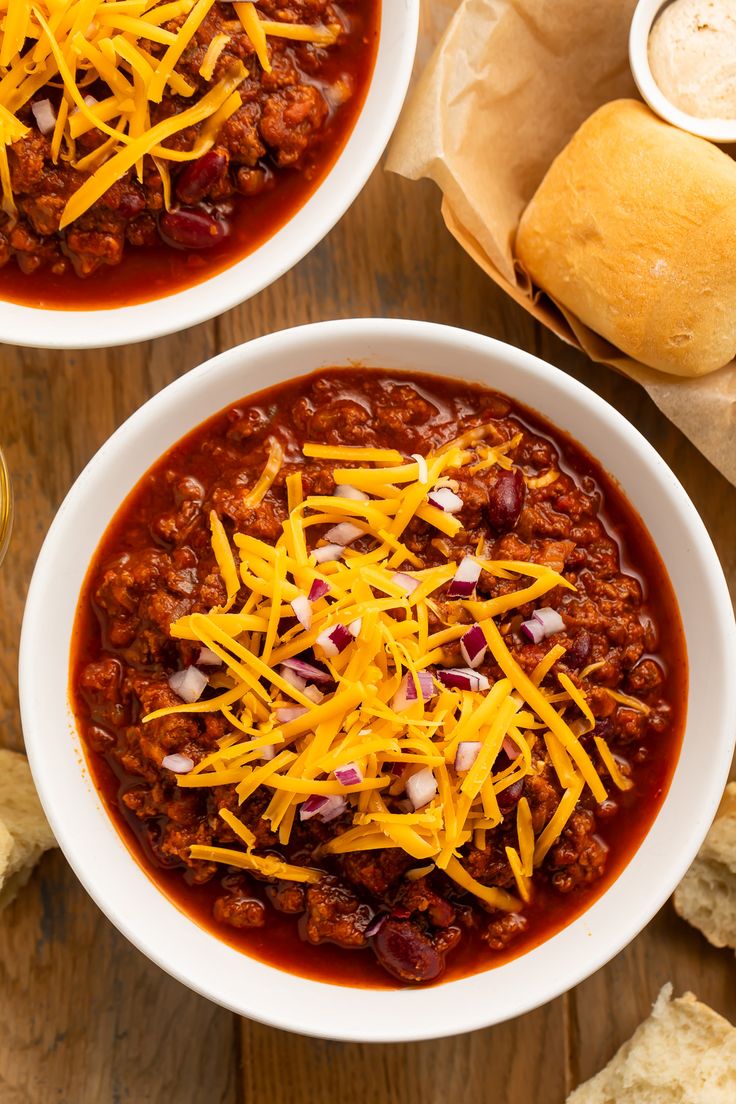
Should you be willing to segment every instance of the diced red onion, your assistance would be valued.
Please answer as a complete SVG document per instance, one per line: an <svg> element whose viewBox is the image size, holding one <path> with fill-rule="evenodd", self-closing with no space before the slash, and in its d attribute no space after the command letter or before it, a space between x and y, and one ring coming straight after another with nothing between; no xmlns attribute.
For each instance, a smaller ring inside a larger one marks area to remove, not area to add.
<svg viewBox="0 0 736 1104"><path fill-rule="evenodd" d="M325 695L314 685L305 685L303 689L303 695L315 704L319 704L324 699Z"/></svg>
<svg viewBox="0 0 736 1104"><path fill-rule="evenodd" d="M292 657L282 661L281 667L291 669L304 678L319 683L328 683L333 681L332 676L322 668L318 667L313 664L298 657Z"/></svg>
<svg viewBox="0 0 736 1104"><path fill-rule="evenodd" d="M290 667L283 663L280 668L279 672L286 682L291 686L300 691L303 691L307 684L307 680Z"/></svg>
<svg viewBox="0 0 736 1104"><path fill-rule="evenodd" d="M364 934L366 938L370 938L376 935L381 929L388 918L388 913L382 913L375 916L369 925L365 930Z"/></svg>
<svg viewBox="0 0 736 1104"><path fill-rule="evenodd" d="M457 771L462 772L468 771L473 765L479 753L482 746L480 742L472 741L466 741L458 744L455 760L455 767Z"/></svg>
<svg viewBox="0 0 736 1104"><path fill-rule="evenodd" d="M83 99L86 106L91 107L95 106L99 102L97 98L89 94L86 94Z"/></svg>
<svg viewBox="0 0 736 1104"><path fill-rule="evenodd" d="M548 636L565 630L565 623L558 612L548 606L534 612L530 619L521 623L520 632L525 638L533 643L537 644Z"/></svg>
<svg viewBox="0 0 736 1104"><path fill-rule="evenodd" d="M328 530L325 535L325 539L329 542L342 546L346 546L364 535L364 530L350 522L341 522Z"/></svg>
<svg viewBox="0 0 736 1104"><path fill-rule="evenodd" d="M343 544L331 543L313 549L312 554L315 558L315 560L318 564L337 560L342 556L344 549Z"/></svg>
<svg viewBox="0 0 736 1104"><path fill-rule="evenodd" d="M481 565L470 556L466 556L459 564L455 574L449 585L448 592L448 597L471 597L481 573Z"/></svg>
<svg viewBox="0 0 736 1104"><path fill-rule="evenodd" d="M330 589L328 583L320 579L316 579L312 582L308 597L310 602L315 602L326 595Z"/></svg>
<svg viewBox="0 0 736 1104"><path fill-rule="evenodd" d="M40 132L45 135L52 133L56 125L57 117L49 99L44 99L31 104L31 109Z"/></svg>
<svg viewBox="0 0 736 1104"><path fill-rule="evenodd" d="M395 583L403 589L407 595L411 595L420 584L419 580L403 572L396 572L391 577L391 581Z"/></svg>
<svg viewBox="0 0 736 1104"><path fill-rule="evenodd" d="M336 486L334 496L356 501L369 501L369 495L355 487L348 484L341 484Z"/></svg>
<svg viewBox="0 0 736 1104"><path fill-rule="evenodd" d="M207 647L200 648L197 660L197 664L203 666L221 666L223 662L221 658L213 651Z"/></svg>
<svg viewBox="0 0 736 1104"><path fill-rule="evenodd" d="M321 648L327 657L334 657L341 653L352 641L353 637L347 628L343 625L339 623L324 630L316 639L315 644Z"/></svg>
<svg viewBox="0 0 736 1104"><path fill-rule="evenodd" d="M525 640L538 645L545 637L545 633L543 627L540 622L533 618L522 622L519 628L520 633Z"/></svg>
<svg viewBox="0 0 736 1104"><path fill-rule="evenodd" d="M194 762L190 757L179 753L173 753L164 757L162 761L162 767L176 773L182 774L190 772L193 768Z"/></svg>
<svg viewBox="0 0 736 1104"><path fill-rule="evenodd" d="M361 631L362 627L362 618L358 618L349 623L348 630L353 637L356 638L358 637Z"/></svg>
<svg viewBox="0 0 736 1104"><path fill-rule="evenodd" d="M290 603L293 611L296 617L304 629L308 631L312 623L312 611L309 599L304 594L298 594Z"/></svg>
<svg viewBox="0 0 736 1104"><path fill-rule="evenodd" d="M418 481L424 483L428 482L428 469L426 459L423 455L417 453L415 454L411 454L411 458L417 462L418 470Z"/></svg>
<svg viewBox="0 0 736 1104"><path fill-rule="evenodd" d="M487 649L487 644L485 636L481 627L476 624L471 627L460 639L460 648L463 658L470 668L474 669L480 666L485 656Z"/></svg>
<svg viewBox="0 0 736 1104"><path fill-rule="evenodd" d="M351 762L333 770L335 777L342 785L347 786L355 785L359 783L363 780L363 773L356 762Z"/></svg>
<svg viewBox="0 0 736 1104"><path fill-rule="evenodd" d="M449 514L454 514L462 510L464 504L463 500L448 487L435 487L428 495L427 500L431 505Z"/></svg>
<svg viewBox="0 0 736 1104"><path fill-rule="evenodd" d="M502 746L503 750L511 761L513 761L518 758L521 753L519 748L515 741L508 736L504 738Z"/></svg>
<svg viewBox="0 0 736 1104"><path fill-rule="evenodd" d="M546 636L548 636L565 630L565 624L560 614L549 606L536 610L532 617L542 624Z"/></svg>
<svg viewBox="0 0 736 1104"><path fill-rule="evenodd" d="M324 822L328 822L341 815L347 805L346 798L340 795L323 796L319 795L311 795L300 805L300 821L306 821L316 816Z"/></svg>
<svg viewBox="0 0 736 1104"><path fill-rule="evenodd" d="M297 719L305 715L308 711L308 707L297 704L295 705L280 707L275 710L277 720L281 723L288 723Z"/></svg>
<svg viewBox="0 0 736 1104"><path fill-rule="evenodd" d="M406 791L415 811L428 804L437 792L437 783L433 773L429 767L425 767L407 780Z"/></svg>
<svg viewBox="0 0 736 1104"><path fill-rule="evenodd" d="M489 689L490 683L486 676L471 668L454 668L452 669L437 669L437 677L440 682L447 687L473 691L484 691Z"/></svg>
<svg viewBox="0 0 736 1104"><path fill-rule="evenodd" d="M391 707L395 712L403 712L418 700L417 689L414 679L411 674L407 673L402 680L397 691L392 700ZM432 676L428 671L422 671L418 673L419 688L421 692L423 702L430 700L434 695L435 691Z"/></svg>
<svg viewBox="0 0 736 1104"><path fill-rule="evenodd" d="M419 687L424 701L430 700L435 695L434 682L431 673L427 671L419 671L418 676ZM416 686L414 678L409 679L413 691L407 691L410 697L412 692L416 698Z"/></svg>
<svg viewBox="0 0 736 1104"><path fill-rule="evenodd" d="M208 677L194 666L190 666L171 675L168 681L170 687L185 703L192 704L198 700L208 683Z"/></svg>
<svg viewBox="0 0 736 1104"><path fill-rule="evenodd" d="M260 758L265 761L271 761L275 756L275 745L266 745L261 749Z"/></svg>

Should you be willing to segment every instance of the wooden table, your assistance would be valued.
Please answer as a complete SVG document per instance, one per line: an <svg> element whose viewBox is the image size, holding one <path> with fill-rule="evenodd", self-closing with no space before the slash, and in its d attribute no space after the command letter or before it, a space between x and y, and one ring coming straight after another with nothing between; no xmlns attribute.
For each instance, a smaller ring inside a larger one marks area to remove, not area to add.
<svg viewBox="0 0 736 1104"><path fill-rule="evenodd" d="M240 1104L330 1104L338 1098L357 1104L445 1104L449 1100L496 1104L561 1104L570 1089L599 1069L646 1015L662 983L672 979L677 992L690 989L736 1023L736 962L731 951L717 951L675 916L669 903L633 944L597 974L561 998L509 1024L438 1042L407 1045L354 1045L308 1040L242 1020L193 994L159 970L123 939L82 890L60 853L47 854L23 895L0 918L0 1104ZM17 518L10 554L0 573L0 742L21 749L16 677L17 648L25 593L39 546L57 507L81 468L121 421L168 382L216 352L269 331L316 320L359 315L384 315L435 320L490 334L542 356L593 387L638 426L678 474L704 518L731 582L736 586L736 492L664 418L639 387L577 354L549 335L487 280L447 234L440 219L438 194L431 184L411 184L377 170L363 194L329 237L293 271L249 303L181 335L116 350L82 353L4 349L0 371L0 440L7 452L16 490Z"/></svg>

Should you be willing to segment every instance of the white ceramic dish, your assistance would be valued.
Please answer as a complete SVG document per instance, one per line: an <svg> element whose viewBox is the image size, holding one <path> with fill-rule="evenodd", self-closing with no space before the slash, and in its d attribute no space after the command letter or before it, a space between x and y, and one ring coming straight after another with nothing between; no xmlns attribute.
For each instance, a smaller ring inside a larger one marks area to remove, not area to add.
<svg viewBox="0 0 736 1104"><path fill-rule="evenodd" d="M736 142L736 119L701 118L680 110L666 97L653 77L649 63L648 50L649 35L658 15L671 0L639 0L632 18L629 39L629 57L632 74L642 97L651 108L666 121L686 131L715 142L727 144Z"/></svg>
<svg viewBox="0 0 736 1104"><path fill-rule="evenodd" d="M332 1038L377 1041L415 1040L467 1031L515 1017L565 991L608 961L641 930L672 892L694 856L710 824L727 778L736 730L736 632L728 592L716 554L699 517L674 475L644 438L611 407L572 378L524 352L476 334L421 322L382 320L349 320L323 323L269 335L216 357L165 388L124 423L89 463L62 504L41 551L29 593L21 640L20 695L26 745L38 790L59 843L83 884L116 926L149 957L182 982L238 1013L290 1030ZM689 716L682 752L669 793L647 838L620 877L586 913L548 941L509 963L472 977L421 990L355 990L291 976L239 953L191 921L160 893L129 853L105 811L88 776L67 693L71 627L84 574L113 513L136 482L169 446L203 419L254 391L326 365L357 363L421 371L488 384L537 409L587 447L618 480L645 521L665 561L678 598L690 655Z"/></svg>
<svg viewBox="0 0 736 1104"><path fill-rule="evenodd" d="M138 305L99 310L55 310L41 309L0 301L0 342L24 346L52 348L98 348L142 341L185 329L220 314L255 295L290 269L322 240L352 204L378 162L398 119L410 78L418 34L419 0L383 0L377 58L366 99L352 132L333 167L308 201L278 232L248 256L231 267L190 288Z"/></svg>

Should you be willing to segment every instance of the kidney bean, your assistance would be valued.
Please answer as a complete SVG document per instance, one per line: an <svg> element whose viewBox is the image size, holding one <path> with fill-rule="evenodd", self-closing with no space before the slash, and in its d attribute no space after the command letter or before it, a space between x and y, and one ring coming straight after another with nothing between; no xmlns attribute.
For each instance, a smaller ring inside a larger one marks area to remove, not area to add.
<svg viewBox="0 0 736 1104"><path fill-rule="evenodd" d="M520 779L499 793L498 792L497 798L499 809L505 814L511 811L517 804L521 797L524 783L523 779Z"/></svg>
<svg viewBox="0 0 736 1104"><path fill-rule="evenodd" d="M117 209L119 214L126 219L133 219L146 209L146 202L144 196L139 192L131 188L125 192L121 198Z"/></svg>
<svg viewBox="0 0 736 1104"><path fill-rule="evenodd" d="M183 204L195 204L202 200L210 191L214 185L226 172L228 164L228 157L224 151L212 149L195 161L189 163L177 178L175 186L176 195Z"/></svg>
<svg viewBox="0 0 736 1104"><path fill-rule="evenodd" d="M573 669L577 670L584 667L589 661L592 645L592 641L589 633L585 630L580 630L576 635L571 647L565 656L565 661L566 665Z"/></svg>
<svg viewBox="0 0 736 1104"><path fill-rule="evenodd" d="M511 531L516 524L523 508L524 504L526 488L521 470L513 467L510 471L502 470L497 474L495 481L489 488L489 500L487 510L490 524L499 533L506 533Z"/></svg>
<svg viewBox="0 0 736 1104"><path fill-rule="evenodd" d="M577 737L580 743L586 751L590 752L595 750L594 739L596 735L607 741L615 736L615 729L611 717L597 719L594 728L590 731L582 733Z"/></svg>
<svg viewBox="0 0 736 1104"><path fill-rule="evenodd" d="M443 959L431 940L417 925L407 920L402 920L391 917L382 926L373 939L373 949L381 965L394 976L402 980L412 982L422 982L431 980L439 975L444 967Z"/></svg>
<svg viewBox="0 0 736 1104"><path fill-rule="evenodd" d="M215 217L207 212L196 208L183 207L164 213L159 220L159 230L162 236L168 243L182 248L197 249L205 249L219 244L230 232L229 225L224 221Z"/></svg>

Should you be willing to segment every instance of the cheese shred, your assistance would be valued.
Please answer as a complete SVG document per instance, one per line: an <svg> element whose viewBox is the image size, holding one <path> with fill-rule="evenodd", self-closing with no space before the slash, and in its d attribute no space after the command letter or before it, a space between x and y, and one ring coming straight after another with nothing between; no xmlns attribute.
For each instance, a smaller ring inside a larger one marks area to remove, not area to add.
<svg viewBox="0 0 736 1104"><path fill-rule="evenodd" d="M417 870L436 868L491 910L514 911L533 899L535 871L564 831L586 787L597 802L607 795L600 773L577 736L577 727L593 721L583 681L556 669L565 649L554 644L529 677L513 657L508 615L558 588L574 589L570 581L545 565L516 560L476 560L489 579L501 581L500 595L448 597L447 589L458 568L454 560L425 567L404 558L401 536L415 518L426 518L428 493L450 472L488 460L509 460L502 447L485 445L482 426L427 457L407 459L394 450L306 443L303 454L334 464L335 494L305 495L300 474L292 472L283 479L288 510L278 539L272 544L245 533L228 534L214 510L210 515L212 553L226 591L226 603L206 613L192 613L171 624L171 637L201 644L222 662L210 684L218 693L205 701L162 708L143 720L149 722L175 712L221 711L229 730L216 749L177 782L182 788L233 785L241 806L258 790L266 794L263 817L285 848L297 824L330 803L335 830L314 856L399 847L419 863ZM220 809L220 818L244 849L192 846L191 858L240 866L264 876L314 882L320 872L257 854L254 834L231 809ZM466 632L470 615L485 635L490 662L502 671L495 680L448 680L443 669L444 649ZM464 850L471 842L485 849L489 832L505 824L505 854L517 894L477 880L465 867ZM502 813L499 795L543 769L553 772L562 795L547 823L536 832L528 797L522 794L511 813ZM256 509L281 475L285 450L272 436L263 473L244 495L244 504ZM600 771L621 789L630 784L605 743L596 737ZM567 723L565 712L573 709L585 719ZM345 483L362 490L364 495L344 494ZM430 634L430 616L446 623ZM464 749L475 745L478 751L467 763ZM319 553L328 542L329 558Z"/></svg>

